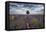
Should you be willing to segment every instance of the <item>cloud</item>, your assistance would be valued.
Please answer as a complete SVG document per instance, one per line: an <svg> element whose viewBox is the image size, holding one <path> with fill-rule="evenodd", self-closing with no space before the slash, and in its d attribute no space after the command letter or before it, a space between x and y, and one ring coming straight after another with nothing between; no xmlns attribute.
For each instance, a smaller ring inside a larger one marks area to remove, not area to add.
<svg viewBox="0 0 46 32"><path fill-rule="evenodd" d="M11 3L10 6L10 14L26 14L26 11L29 10L30 14L43 14L44 11L40 11L44 9L44 6L42 5L30 4L21 4L15 3Z"/></svg>

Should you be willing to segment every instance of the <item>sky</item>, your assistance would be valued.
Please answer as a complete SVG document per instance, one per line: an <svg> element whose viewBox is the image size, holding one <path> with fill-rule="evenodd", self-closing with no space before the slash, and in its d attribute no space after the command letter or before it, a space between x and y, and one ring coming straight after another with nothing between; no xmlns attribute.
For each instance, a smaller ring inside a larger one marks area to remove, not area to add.
<svg viewBox="0 0 46 32"><path fill-rule="evenodd" d="M10 10L10 14L24 14L22 15L26 14L27 9L29 12L29 16L31 14L32 15L39 14L43 15L44 11L44 6L42 5L34 4L30 4L18 3L10 3L10 7L9 5Z"/></svg>

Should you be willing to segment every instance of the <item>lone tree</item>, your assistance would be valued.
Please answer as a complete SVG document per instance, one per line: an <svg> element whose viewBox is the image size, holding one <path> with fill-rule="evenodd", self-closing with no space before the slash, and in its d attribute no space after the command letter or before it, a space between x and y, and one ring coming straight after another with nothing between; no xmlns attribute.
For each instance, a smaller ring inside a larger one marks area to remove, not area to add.
<svg viewBox="0 0 46 32"><path fill-rule="evenodd" d="M29 13L28 9L26 13L29 14Z"/></svg>
<svg viewBox="0 0 46 32"><path fill-rule="evenodd" d="M28 13L29 15L29 10L27 10L26 13L27 14L26 19L26 23L25 21L26 25L26 29L27 27L29 30L30 26L29 21L29 17Z"/></svg>

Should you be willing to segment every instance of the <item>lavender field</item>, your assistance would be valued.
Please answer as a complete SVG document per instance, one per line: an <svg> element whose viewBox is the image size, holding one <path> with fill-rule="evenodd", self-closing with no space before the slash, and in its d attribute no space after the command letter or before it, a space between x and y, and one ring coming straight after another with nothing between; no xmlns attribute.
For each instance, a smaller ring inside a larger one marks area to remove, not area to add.
<svg viewBox="0 0 46 32"><path fill-rule="evenodd" d="M24 29L28 28L26 29L35 28L43 28L44 26L43 27L44 22L43 24L44 20L44 15L11 15L9 16L10 20L10 29Z"/></svg>

